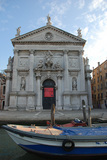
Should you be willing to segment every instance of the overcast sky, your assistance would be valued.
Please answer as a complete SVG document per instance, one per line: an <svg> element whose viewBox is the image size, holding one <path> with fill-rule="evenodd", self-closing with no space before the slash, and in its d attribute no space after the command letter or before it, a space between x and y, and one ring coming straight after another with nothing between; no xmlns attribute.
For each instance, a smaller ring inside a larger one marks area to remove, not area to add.
<svg viewBox="0 0 107 160"><path fill-rule="evenodd" d="M77 35L77 31L80 27L82 31L82 38L86 40L86 44L84 48L84 57L88 57L91 68L92 70L92 67L97 67L97 62L101 63L107 59L107 39L106 41L107 35L107 0L0 0L0 70L3 70L7 68L7 65L9 56L13 57L13 47L11 41L11 39L15 37L16 31L16 30L20 25L21 27L21 34L24 34L31 31L41 27L45 26L47 21L47 15L49 14L51 18L52 24L52 25L57 27L67 32Z"/></svg>

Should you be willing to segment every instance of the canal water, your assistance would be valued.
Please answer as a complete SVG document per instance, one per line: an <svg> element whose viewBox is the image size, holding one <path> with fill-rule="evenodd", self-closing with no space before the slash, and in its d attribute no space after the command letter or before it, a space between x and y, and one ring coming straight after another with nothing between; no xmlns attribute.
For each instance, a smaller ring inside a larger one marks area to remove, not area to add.
<svg viewBox="0 0 107 160"><path fill-rule="evenodd" d="M25 151L15 144L13 141L8 135L5 130L0 128L0 160L47 160L47 158L43 158L42 156L42 158L30 153L25 152ZM107 158L100 158L100 160L107 160ZM76 159L72 159L70 160L74 160ZM89 159L92 160L92 158ZM49 160L51 159L50 157Z"/></svg>

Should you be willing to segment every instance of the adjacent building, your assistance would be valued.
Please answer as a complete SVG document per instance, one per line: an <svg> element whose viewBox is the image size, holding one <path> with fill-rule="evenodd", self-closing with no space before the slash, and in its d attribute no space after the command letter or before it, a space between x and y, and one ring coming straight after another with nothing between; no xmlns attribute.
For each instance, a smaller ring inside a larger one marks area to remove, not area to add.
<svg viewBox="0 0 107 160"><path fill-rule="evenodd" d="M5 97L6 83L6 75L1 73L0 74L0 110L3 110L5 105Z"/></svg>
<svg viewBox="0 0 107 160"><path fill-rule="evenodd" d="M5 109L12 110L39 110L50 109L52 104L55 104L57 110L64 110L81 109L83 105L90 106L92 107L91 88L91 79L90 74L91 72L88 59L83 57L84 53L83 49L86 41L82 38L80 28L78 31L78 35L76 36L72 34L55 27L51 23L49 15L47 18L47 22L46 26L40 28L22 35L20 35L20 26L17 30L16 37L11 40L14 48L14 58L9 57L8 63L6 71L7 75L6 84Z"/></svg>
<svg viewBox="0 0 107 160"><path fill-rule="evenodd" d="M92 82L92 93L93 107L96 108L107 108L107 60L105 60L101 65L100 62L98 62L98 66L94 69L93 67L92 77L93 75Z"/></svg>

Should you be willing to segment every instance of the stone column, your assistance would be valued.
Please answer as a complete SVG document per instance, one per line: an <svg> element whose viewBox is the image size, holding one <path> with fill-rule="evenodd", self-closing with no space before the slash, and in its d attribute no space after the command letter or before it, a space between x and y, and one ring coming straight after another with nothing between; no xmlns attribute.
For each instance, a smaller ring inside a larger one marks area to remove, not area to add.
<svg viewBox="0 0 107 160"><path fill-rule="evenodd" d="M9 97L11 84L11 71L12 73L11 69L8 69L4 71L7 73L6 78L6 86L5 99L5 103L4 110L8 110L9 104Z"/></svg>
<svg viewBox="0 0 107 160"><path fill-rule="evenodd" d="M68 53L67 55L68 51L65 50L64 53L64 89L65 91L69 91L69 79L68 66Z"/></svg>
<svg viewBox="0 0 107 160"><path fill-rule="evenodd" d="M40 97L40 81L41 77L40 72L39 70L36 74L37 83L36 81L37 87L37 103L36 110L41 110L42 108L40 101L41 100Z"/></svg>
<svg viewBox="0 0 107 160"><path fill-rule="evenodd" d="M30 50L30 64L29 68L30 66L29 71L29 91L33 91L32 92L34 91L34 86L33 82L34 84L33 77L33 72L34 58L34 50Z"/></svg>
<svg viewBox="0 0 107 160"><path fill-rule="evenodd" d="M62 89L61 91L62 83L62 75L60 71L59 72L57 76L58 82L58 105L57 109L60 110L62 110Z"/></svg>
<svg viewBox="0 0 107 160"><path fill-rule="evenodd" d="M17 90L17 75L18 61L18 53L19 51L15 49L14 52L14 57L13 68L13 72L12 85L12 91L16 92Z"/></svg>
<svg viewBox="0 0 107 160"><path fill-rule="evenodd" d="M65 50L64 53L64 95L63 93L64 99L64 105L63 109L66 110L67 110L71 109L70 100L70 96L69 83L69 77L68 64L68 51Z"/></svg>
<svg viewBox="0 0 107 160"><path fill-rule="evenodd" d="M80 68L81 66L80 75L80 91L85 91L85 73L84 68L83 55L84 51L82 50L79 51L80 57Z"/></svg>

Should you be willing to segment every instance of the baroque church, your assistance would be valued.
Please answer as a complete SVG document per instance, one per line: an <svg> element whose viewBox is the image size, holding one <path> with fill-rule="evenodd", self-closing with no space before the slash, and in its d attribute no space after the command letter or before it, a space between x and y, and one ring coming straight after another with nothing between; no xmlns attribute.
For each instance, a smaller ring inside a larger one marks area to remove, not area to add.
<svg viewBox="0 0 107 160"><path fill-rule="evenodd" d="M7 74L6 83L5 110L40 110L51 109L52 104L55 104L56 110L73 110L82 109L83 105L92 107L91 88L91 78L90 74L91 72L88 58L83 57L84 53L83 49L86 41L82 38L81 31L82 30L78 29L78 35L76 36L72 34L55 27L51 23L51 19L48 15L47 22L46 26L40 28L22 35L20 35L20 26L17 30L16 37L11 40L14 48L14 58L9 57L8 62L7 68L5 71Z"/></svg>

